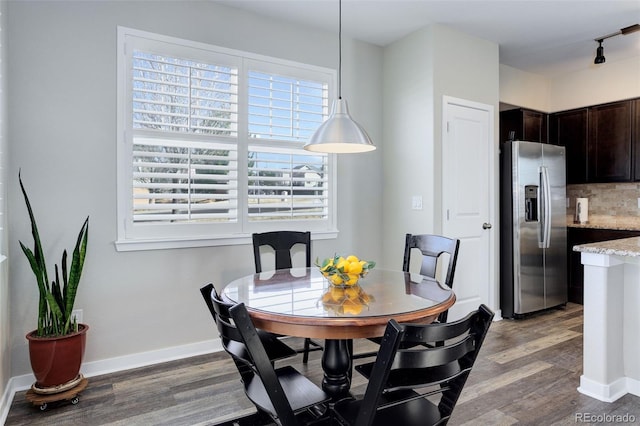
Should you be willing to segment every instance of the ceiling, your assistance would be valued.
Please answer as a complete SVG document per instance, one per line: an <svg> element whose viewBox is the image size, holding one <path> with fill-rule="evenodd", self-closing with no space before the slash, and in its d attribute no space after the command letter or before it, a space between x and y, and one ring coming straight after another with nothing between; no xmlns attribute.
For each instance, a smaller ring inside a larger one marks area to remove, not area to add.
<svg viewBox="0 0 640 426"><path fill-rule="evenodd" d="M499 44L500 63L542 75L551 76L595 66L593 61L597 44L594 40L640 22L640 0L556 0L552 1L532 0L527 1L511 0L490 1L472 0L342 0L342 35L382 46L386 46L416 30L435 23L441 24L476 37ZM338 33L338 0L212 0L218 3L306 26ZM633 57L640 57L640 31L631 34L615 36L604 41L605 64Z"/></svg>

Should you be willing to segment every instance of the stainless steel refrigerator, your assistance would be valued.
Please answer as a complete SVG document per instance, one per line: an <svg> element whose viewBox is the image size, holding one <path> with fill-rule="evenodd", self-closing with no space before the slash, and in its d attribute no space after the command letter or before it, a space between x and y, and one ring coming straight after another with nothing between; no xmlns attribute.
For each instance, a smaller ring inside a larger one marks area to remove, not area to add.
<svg viewBox="0 0 640 426"><path fill-rule="evenodd" d="M515 317L565 304L568 299L566 223L566 168L565 148L560 146L522 141L509 141L501 144L500 163L501 184L500 193L500 237L501 251L500 267L501 275L500 290L502 317Z"/></svg>

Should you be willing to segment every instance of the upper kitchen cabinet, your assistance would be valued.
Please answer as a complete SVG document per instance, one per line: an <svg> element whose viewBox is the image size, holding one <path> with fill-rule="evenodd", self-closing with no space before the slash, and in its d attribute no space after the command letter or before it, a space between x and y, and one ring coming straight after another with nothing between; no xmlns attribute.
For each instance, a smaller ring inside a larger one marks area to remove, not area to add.
<svg viewBox="0 0 640 426"><path fill-rule="evenodd" d="M587 182L618 182L631 180L631 155L632 145L633 101L624 101L600 105L589 108L589 133L587 141Z"/></svg>
<svg viewBox="0 0 640 426"><path fill-rule="evenodd" d="M640 99L633 100L633 114L632 137L632 142L634 161L634 181L640 181Z"/></svg>
<svg viewBox="0 0 640 426"><path fill-rule="evenodd" d="M567 184L618 182L640 181L640 99L635 99L593 106L551 114L549 120L549 142L566 146L567 162Z"/></svg>
<svg viewBox="0 0 640 426"><path fill-rule="evenodd" d="M567 180L567 184L574 184L585 183L587 180L587 148L588 126L588 108L581 108L573 110L556 113L550 116L549 125L549 142L555 144L565 146L567 162L566 166Z"/></svg>
<svg viewBox="0 0 640 426"><path fill-rule="evenodd" d="M547 114L542 112L520 108L500 112L500 141L508 141L510 132L514 132L513 140L529 141L547 143Z"/></svg>

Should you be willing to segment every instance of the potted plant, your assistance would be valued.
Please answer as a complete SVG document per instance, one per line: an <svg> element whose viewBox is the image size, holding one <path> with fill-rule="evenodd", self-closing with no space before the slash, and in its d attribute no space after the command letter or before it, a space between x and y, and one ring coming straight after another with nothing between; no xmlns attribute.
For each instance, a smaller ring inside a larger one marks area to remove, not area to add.
<svg viewBox="0 0 640 426"><path fill-rule="evenodd" d="M72 313L85 258L88 234L88 216L81 227L72 256L70 268L67 264L67 250L63 251L60 267L55 263L55 280L49 281L45 259L35 218L26 190L19 174L19 182L26 204L31 224L31 230L34 241L33 249L28 248L20 240L20 245L35 275L39 292L38 328L27 334L31 364L36 380L32 389L39 393L56 393L72 388L83 379L79 371L85 349L87 325L78 323Z"/></svg>

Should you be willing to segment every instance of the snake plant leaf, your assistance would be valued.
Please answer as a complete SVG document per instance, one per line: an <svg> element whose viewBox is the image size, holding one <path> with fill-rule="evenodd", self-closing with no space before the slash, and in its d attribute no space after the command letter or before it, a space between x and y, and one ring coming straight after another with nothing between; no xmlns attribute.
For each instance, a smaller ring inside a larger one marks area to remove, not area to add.
<svg viewBox="0 0 640 426"><path fill-rule="evenodd" d="M58 335L65 334L63 324L63 314L61 309L54 297L53 293L49 292L46 295L47 302L48 302L53 321L52 324L53 330L51 330L51 335Z"/></svg>
<svg viewBox="0 0 640 426"><path fill-rule="evenodd" d="M46 272L43 273L42 269L32 250L27 247L20 241L20 245L28 260L35 275L38 286L39 292L38 328L38 335L44 334L45 322L44 320L47 315L47 304L45 296L47 292L46 283Z"/></svg>
<svg viewBox="0 0 640 426"><path fill-rule="evenodd" d="M68 283L65 287L65 301L66 305L65 312L67 312L70 318L74 303L85 260L88 237L88 233L89 217L87 216L82 226L76 242L72 257Z"/></svg>
<svg viewBox="0 0 640 426"><path fill-rule="evenodd" d="M77 239L71 262L70 269L67 269L67 251L63 251L61 267L62 281L60 279L59 265L55 265L55 281L51 282L48 279L46 264L34 213L19 172L19 181L29 215L34 243L34 249L27 248L20 240L21 248L28 260L37 282L39 293L38 328L37 336L57 336L67 334L72 331L77 331L77 322L70 320L85 259L88 237L88 226L89 216L85 219Z"/></svg>
<svg viewBox="0 0 640 426"><path fill-rule="evenodd" d="M60 284L58 265L55 265L55 280L51 284L51 292L55 299L56 303L63 311L63 317L64 315L64 304L63 300L62 287Z"/></svg>
<svg viewBox="0 0 640 426"><path fill-rule="evenodd" d="M40 239L36 221L29 198L28 197L23 182L22 183L20 172L19 173L19 182L25 201L30 219L32 235L34 240L34 256L39 266L39 270L40 270L44 277L44 282L48 282L45 260Z"/></svg>

